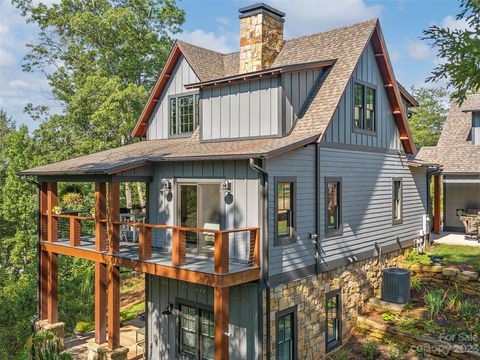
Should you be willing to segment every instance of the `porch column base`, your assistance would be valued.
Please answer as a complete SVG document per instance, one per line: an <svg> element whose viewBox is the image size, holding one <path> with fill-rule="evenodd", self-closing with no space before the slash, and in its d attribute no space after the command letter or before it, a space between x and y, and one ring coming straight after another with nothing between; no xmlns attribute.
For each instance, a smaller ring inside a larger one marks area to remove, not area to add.
<svg viewBox="0 0 480 360"><path fill-rule="evenodd" d="M127 354L129 349L125 347L120 347L114 350L108 350L108 343L97 344L95 343L88 343L87 348L88 346L88 351L87 360L127 360Z"/></svg>
<svg viewBox="0 0 480 360"><path fill-rule="evenodd" d="M64 335L65 323L61 322L59 322L51 324L46 320L40 320L35 323L35 331L44 330L52 332L57 338L59 338L62 351L64 348Z"/></svg>

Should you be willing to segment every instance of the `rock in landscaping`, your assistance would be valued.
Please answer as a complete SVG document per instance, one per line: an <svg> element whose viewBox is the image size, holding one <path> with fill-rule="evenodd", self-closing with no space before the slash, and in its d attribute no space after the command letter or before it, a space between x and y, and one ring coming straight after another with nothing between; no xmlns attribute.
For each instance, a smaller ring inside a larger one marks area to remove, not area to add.
<svg viewBox="0 0 480 360"><path fill-rule="evenodd" d="M393 314L400 314L403 310L406 304L397 304L385 301L379 298L374 297L369 299L369 304L376 312L380 313L389 312Z"/></svg>

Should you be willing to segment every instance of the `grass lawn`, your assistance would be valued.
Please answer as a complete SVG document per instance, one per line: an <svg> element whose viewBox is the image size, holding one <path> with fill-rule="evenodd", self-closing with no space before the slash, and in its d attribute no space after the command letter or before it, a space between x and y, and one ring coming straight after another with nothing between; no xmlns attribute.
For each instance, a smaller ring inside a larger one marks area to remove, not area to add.
<svg viewBox="0 0 480 360"><path fill-rule="evenodd" d="M131 320L135 318L139 312L144 311L145 307L145 302L143 301L141 302L133 305L126 308L122 311L120 312L120 316L123 321L127 321Z"/></svg>
<svg viewBox="0 0 480 360"><path fill-rule="evenodd" d="M443 263L453 264L458 265L469 265L473 266L478 269L480 269L480 247L469 246L451 245L440 244L434 246L429 249L428 254L440 255L444 256Z"/></svg>

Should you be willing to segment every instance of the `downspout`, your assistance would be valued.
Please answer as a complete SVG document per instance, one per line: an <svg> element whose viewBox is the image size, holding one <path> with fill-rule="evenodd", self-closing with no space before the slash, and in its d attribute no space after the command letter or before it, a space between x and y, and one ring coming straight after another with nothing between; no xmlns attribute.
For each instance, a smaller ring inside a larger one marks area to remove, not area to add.
<svg viewBox="0 0 480 360"><path fill-rule="evenodd" d="M316 261L315 266L315 271L317 275L320 273L321 259L320 236L320 226L321 222L320 215L320 196L321 192L320 185L320 143L318 142L316 143L315 164L315 170L316 184L315 188L316 194L315 220L316 224L316 234L310 234L313 243L315 247L315 257Z"/></svg>
<svg viewBox="0 0 480 360"><path fill-rule="evenodd" d="M270 348L271 344L270 337L270 289L270 285L268 281L269 267L269 252L268 229L268 194L269 174L265 169L257 165L254 158L249 158L249 166L255 171L262 175L263 180L262 193L263 214L262 239L262 243L261 264L262 268L258 302L259 316L259 338L263 340L263 324L262 307L263 301L262 294L264 288L266 291L266 324L267 322L266 331L266 358L270 360ZM263 349L260 349L260 359L263 358Z"/></svg>
<svg viewBox="0 0 480 360"><path fill-rule="evenodd" d="M38 192L37 209L37 242L36 246L37 268L37 284L36 288L37 296L36 313L32 319L31 322L32 329L32 333L36 332L35 331L35 323L39 320L40 314L40 253L41 249L40 244L40 229L41 225L40 202L40 189L41 187L39 183L24 176L24 180L28 183L33 185L37 187Z"/></svg>

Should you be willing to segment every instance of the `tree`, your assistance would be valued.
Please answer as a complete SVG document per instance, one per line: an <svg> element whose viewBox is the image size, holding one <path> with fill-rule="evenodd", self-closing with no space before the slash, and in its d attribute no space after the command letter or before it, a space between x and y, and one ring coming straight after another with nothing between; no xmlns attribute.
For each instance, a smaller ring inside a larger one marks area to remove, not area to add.
<svg viewBox="0 0 480 360"><path fill-rule="evenodd" d="M431 26L423 32L424 36L422 39L430 41L432 48L437 48L437 56L443 61L432 71L432 75L426 80L437 82L442 79L446 80L449 87L453 87L452 97L462 104L467 94L471 91L476 92L480 91L480 0L461 0L461 12L456 17L457 20L464 20L469 26L465 29L457 29L443 28L436 25Z"/></svg>
<svg viewBox="0 0 480 360"><path fill-rule="evenodd" d="M409 121L410 127L416 147L429 146L434 146L436 145L442 130L448 110L448 94L446 90L441 88L425 88L412 88L412 94L418 102L420 104L413 109L413 113Z"/></svg>

